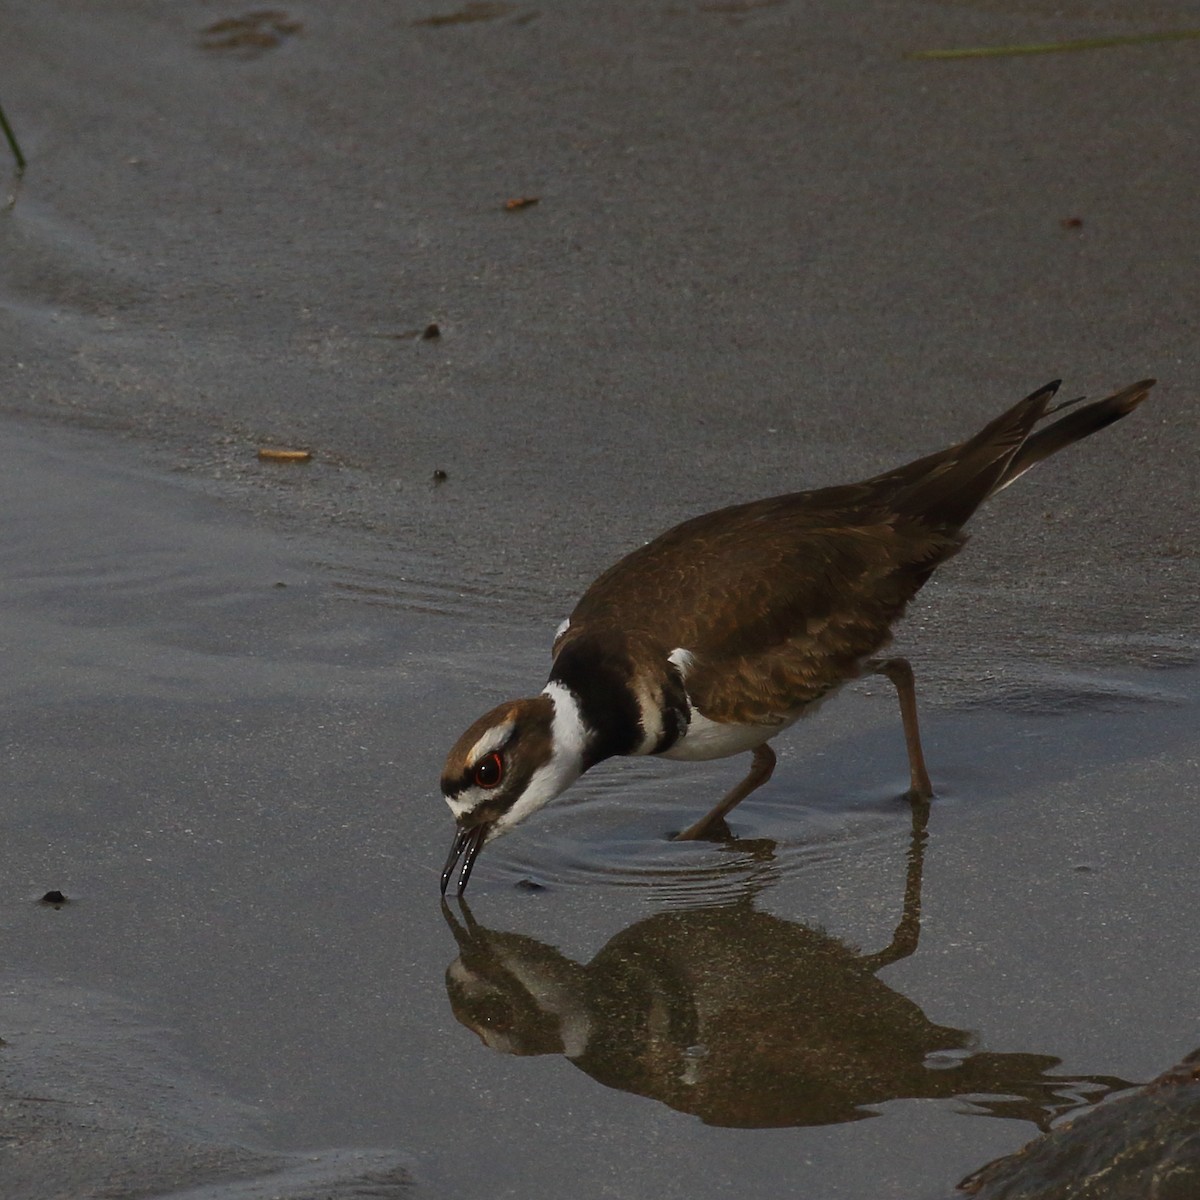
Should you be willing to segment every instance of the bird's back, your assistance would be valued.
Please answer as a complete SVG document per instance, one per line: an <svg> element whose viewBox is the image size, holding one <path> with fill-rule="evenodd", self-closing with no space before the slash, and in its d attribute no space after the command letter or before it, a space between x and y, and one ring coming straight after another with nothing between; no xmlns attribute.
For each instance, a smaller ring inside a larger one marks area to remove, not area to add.
<svg viewBox="0 0 1200 1200"><path fill-rule="evenodd" d="M684 648L693 657L688 690L712 719L738 721L770 719L810 702L858 672L860 662L889 641L891 627L936 566L957 552L967 540L960 527L994 488L1054 394L1052 385L1022 401L967 441L860 483L788 494L724 508L683 522L626 556L599 577L579 601L555 649L588 636L635 635L659 646L663 655Z"/></svg>

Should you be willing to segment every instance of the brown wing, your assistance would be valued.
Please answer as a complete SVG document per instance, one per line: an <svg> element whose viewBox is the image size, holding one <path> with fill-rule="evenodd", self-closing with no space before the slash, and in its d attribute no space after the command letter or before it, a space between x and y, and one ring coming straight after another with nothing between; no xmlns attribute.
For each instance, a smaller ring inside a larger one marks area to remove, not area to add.
<svg viewBox="0 0 1200 1200"><path fill-rule="evenodd" d="M687 688L703 714L720 721L770 720L806 704L857 672L858 662L888 641L890 627L934 567L962 546L963 537L938 532L891 514L836 513L786 497L711 514L687 523L628 556L595 582L574 610L568 637L616 630L616 613L625 614L624 631L652 640L664 656L680 647L694 656ZM634 628L628 626L629 613L639 614Z"/></svg>
<svg viewBox="0 0 1200 1200"><path fill-rule="evenodd" d="M685 522L627 556L599 577L582 597L555 649L587 634L633 634L657 644L664 656L679 647L691 652L695 661L688 673L688 689L701 712L717 721L770 721L812 701L857 672L861 661L887 643L891 626L934 569L966 543L960 526L996 485L1053 394L1054 384L1016 405L970 440L860 484L782 496L724 509Z"/></svg>

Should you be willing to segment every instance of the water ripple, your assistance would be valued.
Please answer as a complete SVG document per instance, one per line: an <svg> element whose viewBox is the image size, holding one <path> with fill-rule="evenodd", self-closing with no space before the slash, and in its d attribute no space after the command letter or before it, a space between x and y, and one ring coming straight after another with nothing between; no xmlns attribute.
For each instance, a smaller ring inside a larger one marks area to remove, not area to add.
<svg viewBox="0 0 1200 1200"><path fill-rule="evenodd" d="M653 779L653 767L598 778L578 795L490 848L487 872L516 887L641 889L653 893L654 903L683 908L737 902L750 893L847 860L893 859L909 828L908 805L894 792L860 792L833 800L800 801L785 787L757 797L733 817L731 839L724 842L672 842L669 836L720 795L720 788L694 788L678 777Z"/></svg>

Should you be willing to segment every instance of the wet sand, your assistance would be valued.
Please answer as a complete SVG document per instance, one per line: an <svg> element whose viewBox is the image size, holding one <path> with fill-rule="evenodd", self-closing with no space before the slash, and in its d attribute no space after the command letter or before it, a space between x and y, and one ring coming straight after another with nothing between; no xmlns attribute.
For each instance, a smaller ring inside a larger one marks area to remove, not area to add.
<svg viewBox="0 0 1200 1200"><path fill-rule="evenodd" d="M14 207L0 218L5 527L2 580L6 795L0 849L4 1103L25 1156L0 1167L5 1196L71 1197L119 1184L130 1195L254 1196L254 1186L355 1196L369 1185L460 1197L517 1195L935 1197L1069 1107L1156 1075L1194 1047L1197 945L1190 912L1196 841L1197 628L1194 204L1195 42L951 64L907 61L906 50L1162 30L1186 24L1183 6L872 4L848 14L797 5L494 7L490 19L428 24L454 7L358 5L348 14L290 11L302 27L256 55L205 47L204 29L233 10L59 4L5 17L0 96L31 161ZM912 839L895 702L880 688L857 688L782 740L777 776L735 815L733 847L671 846L662 837L736 774L736 765L608 764L479 861L468 913L441 914L435 885L451 827L435 783L445 746L485 705L541 686L551 633L580 586L615 556L684 515L738 499L865 475L963 436L1021 394L1056 375L1093 396L1150 373L1162 381L1143 410L1025 478L977 520L973 544L922 593L898 643L917 663L935 786L927 843ZM737 988L728 910L745 911L769 987ZM791 1034L818 1005L811 975L866 1022ZM304 467L258 463L259 444L312 447ZM638 1033L633 993L666 1006L667 1025ZM521 971L554 983L555 1004L520 990ZM761 1028L759 1058L730 1031ZM671 973L629 972L657 955Z"/></svg>

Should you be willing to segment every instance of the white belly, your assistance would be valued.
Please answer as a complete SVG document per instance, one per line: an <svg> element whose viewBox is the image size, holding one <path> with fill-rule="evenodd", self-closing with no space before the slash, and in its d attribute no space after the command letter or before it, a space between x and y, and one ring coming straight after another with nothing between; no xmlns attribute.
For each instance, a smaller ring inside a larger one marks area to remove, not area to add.
<svg viewBox="0 0 1200 1200"><path fill-rule="evenodd" d="M657 756L669 759L688 761L702 761L725 757L752 750L772 738L795 722L801 716L799 711L775 723L746 725L721 723L712 721L694 709L686 733L668 749Z"/></svg>
<svg viewBox="0 0 1200 1200"><path fill-rule="evenodd" d="M686 761L705 761L730 756L755 749L795 723L803 715L811 715L829 698L839 690L841 685L836 685L820 697L787 714L782 715L768 723L756 724L728 724L714 721L706 717L693 706L688 727L684 735L658 757ZM694 657L691 651L681 647L674 650L667 659L679 669L685 683L694 663Z"/></svg>

